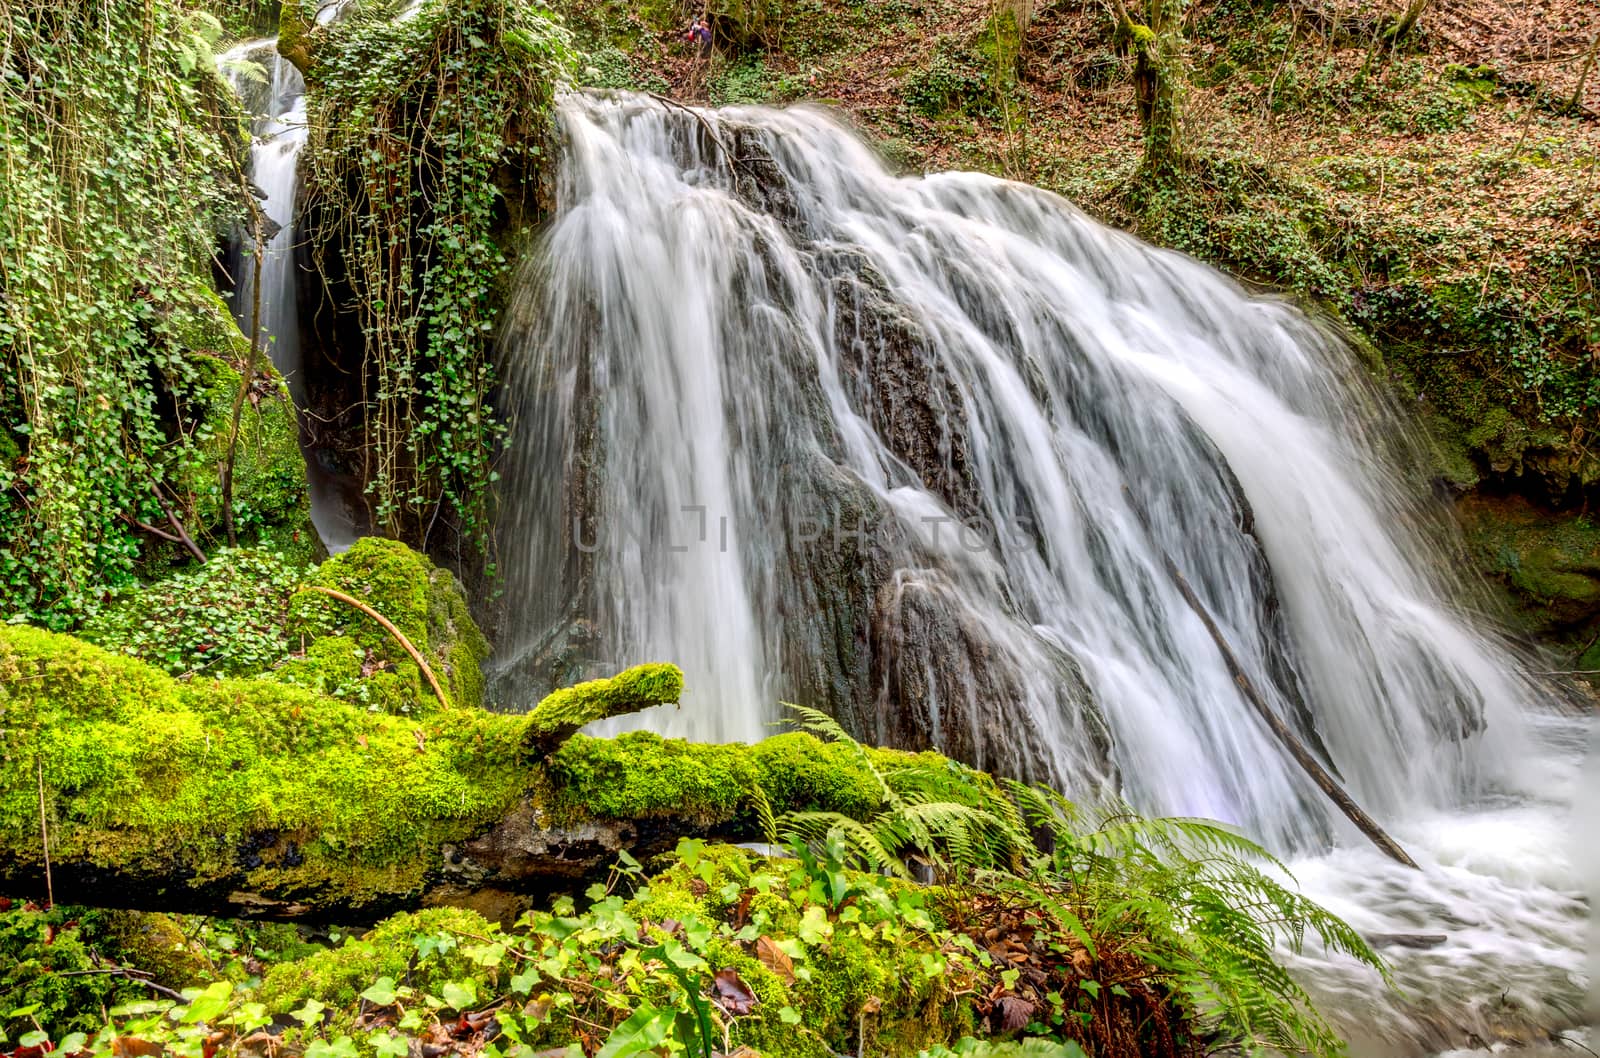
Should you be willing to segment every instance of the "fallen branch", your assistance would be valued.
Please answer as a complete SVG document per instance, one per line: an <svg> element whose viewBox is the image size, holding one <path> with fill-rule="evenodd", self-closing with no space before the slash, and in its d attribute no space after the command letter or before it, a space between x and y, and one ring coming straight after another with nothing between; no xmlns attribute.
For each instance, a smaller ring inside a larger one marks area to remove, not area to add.
<svg viewBox="0 0 1600 1058"><path fill-rule="evenodd" d="M442 688L436 676L424 657L404 634L390 621L368 604L344 592L318 585L308 585L303 589L326 595L352 606L373 619L402 647L419 667L439 701L445 708L450 708L452 703Z"/></svg>
<svg viewBox="0 0 1600 1058"><path fill-rule="evenodd" d="M1415 862L1350 796L1260 695L1248 677L1222 632L1203 603L1165 550L1159 549L1165 569L1185 601L1199 618L1215 643L1241 694L1258 714L1290 755L1334 804L1382 851L1396 861L1414 869L1421 869ZM1154 544L1154 537L1142 511L1125 488L1128 502Z"/></svg>
<svg viewBox="0 0 1600 1058"><path fill-rule="evenodd" d="M650 97L666 107L680 109L696 119L722 152L731 176L736 175L735 166L737 158L724 142L718 132L698 109L691 107L664 95L654 92L646 92Z"/></svg>
<svg viewBox="0 0 1600 1058"><path fill-rule="evenodd" d="M415 907L455 904L507 919L551 893L576 893L606 877L622 851L642 860L673 849L681 836L746 842L763 837L762 811L823 810L867 820L882 809L882 788L861 754L802 733L781 734L754 745L692 744L638 732L607 740L570 734L576 724L675 701L683 676L672 665L646 665L551 695L524 715L460 708L400 716L264 679L177 680L151 665L66 636L24 626L0 625L0 678L11 692L3 750L15 759L42 758L50 814L49 829L54 899L64 904L360 925ZM0 820L0 893L41 900L46 891L36 819ZM25 768L0 769L0 804L33 803L37 778ZM68 774L87 737L118 748L110 767ZM872 751L877 768L919 767L917 755Z"/></svg>
<svg viewBox="0 0 1600 1058"><path fill-rule="evenodd" d="M86 976L111 976L123 978L145 986L160 995L180 1002L184 1001L183 995L177 991L155 981L146 972L126 967L109 967L96 969L72 971L57 971L54 976L63 977Z"/></svg>
<svg viewBox="0 0 1600 1058"><path fill-rule="evenodd" d="M207 563L207 557L194 541L162 493L159 483L152 476L150 483L159 505L166 516L176 535L176 542L180 543L202 564ZM174 538L164 533L157 533L170 540Z"/></svg>

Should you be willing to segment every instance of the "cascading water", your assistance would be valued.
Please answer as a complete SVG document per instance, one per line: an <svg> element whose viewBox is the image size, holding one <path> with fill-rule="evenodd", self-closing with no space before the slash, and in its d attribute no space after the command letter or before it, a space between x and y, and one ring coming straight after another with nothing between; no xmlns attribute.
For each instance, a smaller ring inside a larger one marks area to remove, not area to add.
<svg viewBox="0 0 1600 1058"><path fill-rule="evenodd" d="M244 240L238 265L235 309L244 335L251 336L259 325L260 340L269 351L274 365L284 377L298 406L304 406L294 282L294 214L298 156L307 139L303 80L298 70L279 55L272 40L254 40L237 46L225 55L222 67L253 118L250 178L262 194L261 208L272 232L262 248L259 301L256 290L258 278L249 237Z"/></svg>
<svg viewBox="0 0 1600 1058"><path fill-rule="evenodd" d="M295 216L299 155L308 138L304 81L298 70L278 53L275 41L262 39L239 44L224 55L220 67L252 117L251 180L262 195L260 206L268 224L258 273L249 232L242 241L234 263L236 282L234 309L244 335L258 339L285 380L297 409L305 409L306 399L300 341L295 270ZM306 448L311 520L329 552L340 552L354 542L359 495L353 495L349 482L322 465L317 452ZM336 18L344 5L335 3L319 11L319 22Z"/></svg>
<svg viewBox="0 0 1600 1058"><path fill-rule="evenodd" d="M1571 732L1528 728L1538 692L1517 674L1517 661L1449 605L1415 510L1386 468L1398 435L1345 348L1287 305L1249 297L1211 269L1104 228L1052 194L970 173L897 179L856 139L818 110L686 111L634 97L571 96L561 106L566 140L555 221L519 286L505 340L515 427L499 542L513 608L497 665L502 697L518 697L594 666L661 658L682 664L688 683L681 711L644 720L664 732L706 739L756 739L785 697L825 706L871 741L937 747L981 766L1049 781L1084 796L1112 787L1145 811L1221 818L1308 864L1312 889L1374 933L1440 928L1445 944L1401 955L1401 979L1428 1001L1513 985L1548 1024L1570 1014L1581 908L1561 862L1517 867L1516 857L1558 856L1557 819ZM1167 555L1211 612L1252 682L1428 869L1421 875L1393 867L1368 850L1290 762L1243 700L1217 647L1165 568ZM1313 974L1351 1027L1373 1028L1360 1005L1380 1001L1371 983L1330 965ZM1376 1033L1443 1044L1468 1018L1462 998L1446 1032L1418 1007L1392 1007ZM1468 846L1487 836L1508 846L1490 853Z"/></svg>

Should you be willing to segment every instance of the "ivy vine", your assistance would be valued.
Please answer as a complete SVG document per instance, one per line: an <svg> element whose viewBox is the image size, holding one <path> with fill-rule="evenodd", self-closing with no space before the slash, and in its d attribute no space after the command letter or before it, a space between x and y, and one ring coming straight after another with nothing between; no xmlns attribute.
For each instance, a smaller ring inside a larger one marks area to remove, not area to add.
<svg viewBox="0 0 1600 1058"><path fill-rule="evenodd" d="M183 355L207 320L226 320L207 284L215 232L239 211L237 157L226 149L226 123L235 112L210 52L221 26L165 0L14 0L0 6L0 491L0 613L61 628L93 608L107 585L129 581L139 550L138 525L166 522L188 503L175 483L196 463L203 426L181 405L196 367Z"/></svg>
<svg viewBox="0 0 1600 1058"><path fill-rule="evenodd" d="M311 136L303 165L307 191L305 216L316 218L307 234L322 273L345 277L356 317L365 341L363 446L374 522L385 533L426 546L442 517L468 544L485 544L494 454L505 429L487 403L496 380L490 346L496 323L499 286L511 264L495 237L504 224L503 184L520 193L535 176L547 139L554 93L576 64L566 30L544 10L518 0L437 0L409 18L389 18L384 4L362 5L316 35L309 86Z"/></svg>

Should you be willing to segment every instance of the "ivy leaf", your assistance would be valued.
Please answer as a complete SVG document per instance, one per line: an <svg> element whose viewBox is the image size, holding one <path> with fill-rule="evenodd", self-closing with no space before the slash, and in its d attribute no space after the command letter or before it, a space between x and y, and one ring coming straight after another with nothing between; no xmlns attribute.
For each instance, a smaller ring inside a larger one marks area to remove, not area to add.
<svg viewBox="0 0 1600 1058"><path fill-rule="evenodd" d="M226 1010L233 990L233 982L224 980L213 983L192 1000L181 1018L182 1023L189 1024L211 1021Z"/></svg>
<svg viewBox="0 0 1600 1058"><path fill-rule="evenodd" d="M808 906L796 930L797 936L808 946L819 944L833 935L833 926L828 920L824 909L819 903Z"/></svg>
<svg viewBox="0 0 1600 1058"><path fill-rule="evenodd" d="M292 1012L290 1014L304 1025L309 1025L320 1017L322 1012L326 1009L326 1005L316 1000L308 998L302 1007Z"/></svg>
<svg viewBox="0 0 1600 1058"><path fill-rule="evenodd" d="M389 1032L379 1031L371 1034L367 1040L379 1058L398 1058L408 1053L408 1043L403 1037Z"/></svg>
<svg viewBox="0 0 1600 1058"><path fill-rule="evenodd" d="M448 982L443 985L442 996L447 1006L458 1011L466 1011L476 1004L476 992L472 980L458 982Z"/></svg>
<svg viewBox="0 0 1600 1058"><path fill-rule="evenodd" d="M613 1030L595 1058L628 1058L652 1049L663 1042L673 1027L676 1012L670 1008L664 1009L646 1005L641 1007Z"/></svg>
<svg viewBox="0 0 1600 1058"><path fill-rule="evenodd" d="M375 983L360 994L360 998L377 1006L384 1007L392 1005L396 1000L395 987L395 982L393 978L385 976L378 979Z"/></svg>

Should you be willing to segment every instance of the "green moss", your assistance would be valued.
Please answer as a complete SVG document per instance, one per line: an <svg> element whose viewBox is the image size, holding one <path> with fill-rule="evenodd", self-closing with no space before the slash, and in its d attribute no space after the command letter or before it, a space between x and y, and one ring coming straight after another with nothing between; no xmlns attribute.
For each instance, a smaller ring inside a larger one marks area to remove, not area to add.
<svg viewBox="0 0 1600 1058"><path fill-rule="evenodd" d="M868 815L881 804L881 788L861 758L839 743L824 743L805 732L777 735L753 746L693 744L640 731L613 739L571 738L549 760L550 775L556 786L554 807L603 818L629 819L682 814L706 824L730 821L749 810L752 793L759 786L773 804L787 808L836 810L857 817ZM888 764L914 759L912 755L880 750Z"/></svg>
<svg viewBox="0 0 1600 1058"><path fill-rule="evenodd" d="M532 738L575 730L589 723L615 716L633 713L653 706L677 703L684 686L682 672L675 665L658 663L636 666L612 678L589 681L555 691L542 700L528 713L528 730Z"/></svg>
<svg viewBox="0 0 1600 1058"><path fill-rule="evenodd" d="M445 709L421 723L370 712L299 689L257 680L173 680L149 666L66 637L14 625L0 630L0 755L42 762L45 787L57 804L51 842L53 858L156 875L179 872L196 884L270 867L274 886L357 906L417 891L442 842L462 840L505 812L528 783L519 759L521 718ZM38 792L31 771L12 768L0 777L0 848L25 862L37 856Z"/></svg>
<svg viewBox="0 0 1600 1058"><path fill-rule="evenodd" d="M220 297L210 287L195 282L187 294L185 311L172 313L168 321L176 345L185 351L188 370L177 395L189 410L198 444L194 456L174 481L174 488L190 499L189 530L200 541L226 540L222 512L221 474L228 455L234 408L240 388L242 366L252 361L250 345ZM263 351L241 412L233 469L233 516L238 539L293 555L299 561L309 563L320 548L309 520L308 488L296 413L283 380ZM150 546L157 555L176 555L175 545Z"/></svg>
<svg viewBox="0 0 1600 1058"><path fill-rule="evenodd" d="M596 739L578 735L564 743L548 761L549 774L555 787L555 807L570 815L577 814L618 819L682 814L705 823L731 820L743 806L759 775L746 748L736 745L695 745L639 731L611 739Z"/></svg>
<svg viewBox="0 0 1600 1058"><path fill-rule="evenodd" d="M1457 506L1475 562L1503 588L1508 608L1526 630L1576 648L1588 640L1588 626L1600 616L1600 528L1587 516L1550 512L1521 499L1474 496L1465 499Z"/></svg>
<svg viewBox="0 0 1600 1058"><path fill-rule="evenodd" d="M500 979L496 970L481 968L461 955L460 942L472 936L486 936L493 930L489 923L473 911L454 908L437 908L393 916L362 937L348 939L341 946L272 968L264 977L257 998L272 1009L289 1011L311 998L332 1007L353 1007L360 993L382 977L405 982L424 993L437 994L446 981L470 979L492 985ZM478 994L488 997L494 992L485 987Z"/></svg>
<svg viewBox="0 0 1600 1058"><path fill-rule="evenodd" d="M309 583L340 591L363 601L395 625L426 658L455 705L474 708L482 703L484 684L482 668L490 646L473 621L462 588L453 575L398 541L367 537L320 565ZM280 669L275 678L365 704L382 711L401 713L435 709L437 701L417 665L395 639L367 615L341 601L313 592L301 592L290 603L288 633L309 643L305 655Z"/></svg>

